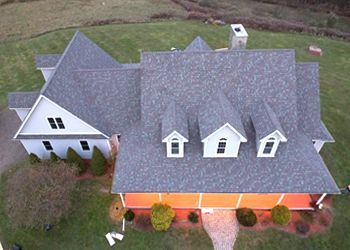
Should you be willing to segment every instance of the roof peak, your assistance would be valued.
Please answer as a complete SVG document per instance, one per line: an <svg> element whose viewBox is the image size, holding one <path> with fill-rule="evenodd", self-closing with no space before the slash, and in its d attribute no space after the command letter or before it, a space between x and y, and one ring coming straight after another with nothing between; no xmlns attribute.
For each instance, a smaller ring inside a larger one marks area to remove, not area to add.
<svg viewBox="0 0 350 250"><path fill-rule="evenodd" d="M184 51L186 52L203 51L212 51L212 50L206 42L199 36L198 36L194 39L193 39L191 43L186 47Z"/></svg>

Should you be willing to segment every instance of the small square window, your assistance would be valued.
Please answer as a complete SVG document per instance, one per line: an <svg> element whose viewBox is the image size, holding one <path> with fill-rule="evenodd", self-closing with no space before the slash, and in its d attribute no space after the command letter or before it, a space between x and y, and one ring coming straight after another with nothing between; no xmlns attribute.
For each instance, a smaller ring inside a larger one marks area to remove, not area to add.
<svg viewBox="0 0 350 250"><path fill-rule="evenodd" d="M172 142L171 145L171 153L174 154L179 154L179 143L177 142Z"/></svg>
<svg viewBox="0 0 350 250"><path fill-rule="evenodd" d="M44 146L47 151L52 151L53 149L53 148L50 142L48 141L42 141L42 142Z"/></svg>
<svg viewBox="0 0 350 250"><path fill-rule="evenodd" d="M272 147L273 149L274 142L266 142L265 147L263 151L263 154L270 154L272 151Z"/></svg>
<svg viewBox="0 0 350 250"><path fill-rule="evenodd" d="M54 119L52 118L47 118L48 121L52 129L57 129L58 128L56 124Z"/></svg>
<svg viewBox="0 0 350 250"><path fill-rule="evenodd" d="M89 151L90 149L90 148L87 141L80 141L81 146L83 151Z"/></svg>
<svg viewBox="0 0 350 250"><path fill-rule="evenodd" d="M55 118L57 124L60 130L61 129L65 129L65 127L61 118Z"/></svg>

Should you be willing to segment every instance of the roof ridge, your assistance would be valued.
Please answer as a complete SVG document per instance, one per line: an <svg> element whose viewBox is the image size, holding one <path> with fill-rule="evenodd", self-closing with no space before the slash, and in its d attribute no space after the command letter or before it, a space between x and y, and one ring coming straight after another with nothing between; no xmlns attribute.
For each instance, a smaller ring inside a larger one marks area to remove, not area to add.
<svg viewBox="0 0 350 250"><path fill-rule="evenodd" d="M58 68L60 67L61 63L65 57L65 56L69 50L74 41L77 37L77 36L80 32L81 31L77 30L76 31L72 38L65 49L56 65L54 72L53 72L40 91L40 94L45 94L46 88L47 90L49 83L50 85L51 80L55 74Z"/></svg>

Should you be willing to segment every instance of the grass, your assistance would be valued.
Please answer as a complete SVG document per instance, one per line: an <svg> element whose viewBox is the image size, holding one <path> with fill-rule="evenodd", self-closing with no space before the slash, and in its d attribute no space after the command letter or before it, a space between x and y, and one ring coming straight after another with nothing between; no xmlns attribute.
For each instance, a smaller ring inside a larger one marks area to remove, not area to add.
<svg viewBox="0 0 350 250"><path fill-rule="evenodd" d="M350 79L347 74L350 70L350 44L345 42L322 37L316 37L304 34L264 32L249 29L248 48L295 48L297 61L308 61L319 62L320 68L322 119L336 140L336 144L326 144L321 153L331 173L340 187L344 187L349 182L350 170L350 131L347 126L350 122ZM138 62L141 50L168 50L172 47L184 48L195 36L200 35L214 48L227 47L229 31L227 26L222 27L206 25L198 22L164 22L162 23L111 25L105 26L82 28L83 32L105 50L121 62ZM32 90L39 89L43 83L43 79L39 72L35 71L34 55L40 53L61 53L74 32L73 28L46 34L35 38L9 43L0 43L0 104L3 108L6 102L5 98L7 91L22 90ZM326 235L316 235L306 239L274 230L256 233L244 231L240 232L235 249L241 249L257 248L262 249L279 249L292 246L296 249L350 249L350 240L346 233L350 231L350 198L337 195L334 199L334 211L336 215L333 226ZM306 48L311 44L315 44L321 47L325 54L321 57L315 57L308 54ZM165 237L150 233L156 242L161 242L160 238ZM96 237L95 233L90 234L88 229L79 229L91 237ZM72 242L68 233L63 239ZM85 227L91 227L87 222L81 221ZM140 240L146 240L148 236L142 235ZM104 213L96 208L95 213ZM158 243L149 243L155 248ZM85 210L86 203L80 207ZM25 237L23 233L16 238ZM172 233L183 235L177 231ZM102 223L101 227L108 224ZM67 225L66 230L71 230ZM137 234L135 231L129 234ZM89 221L89 217L84 218ZM66 233L62 231L62 235Z"/></svg>
<svg viewBox="0 0 350 250"><path fill-rule="evenodd" d="M7 173L0 179L0 240L4 246L4 249L8 249L15 243L20 244L25 249L52 249L56 250L75 249L111 249L108 244L104 236L107 232L114 230L121 233L121 223L113 224L109 219L108 210L115 196L98 191L103 187L108 188L110 183L93 180L83 180L78 183L78 188L73 197L74 203L70 214L67 219L54 226L51 231L20 229L13 228L6 215L4 209L4 198L3 189L5 180L9 173ZM118 243L112 249L211 249L211 241L203 229L172 229L166 232L140 231L128 226L123 241Z"/></svg>

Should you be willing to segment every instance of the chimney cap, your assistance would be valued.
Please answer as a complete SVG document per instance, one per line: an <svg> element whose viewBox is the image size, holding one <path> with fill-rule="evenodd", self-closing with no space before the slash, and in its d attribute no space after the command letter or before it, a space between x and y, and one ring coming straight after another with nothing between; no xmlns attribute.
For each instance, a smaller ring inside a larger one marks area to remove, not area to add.
<svg viewBox="0 0 350 250"><path fill-rule="evenodd" d="M234 31L234 35L237 37L248 37L248 34L245 29L243 25L241 24L231 24L231 29L233 33Z"/></svg>

